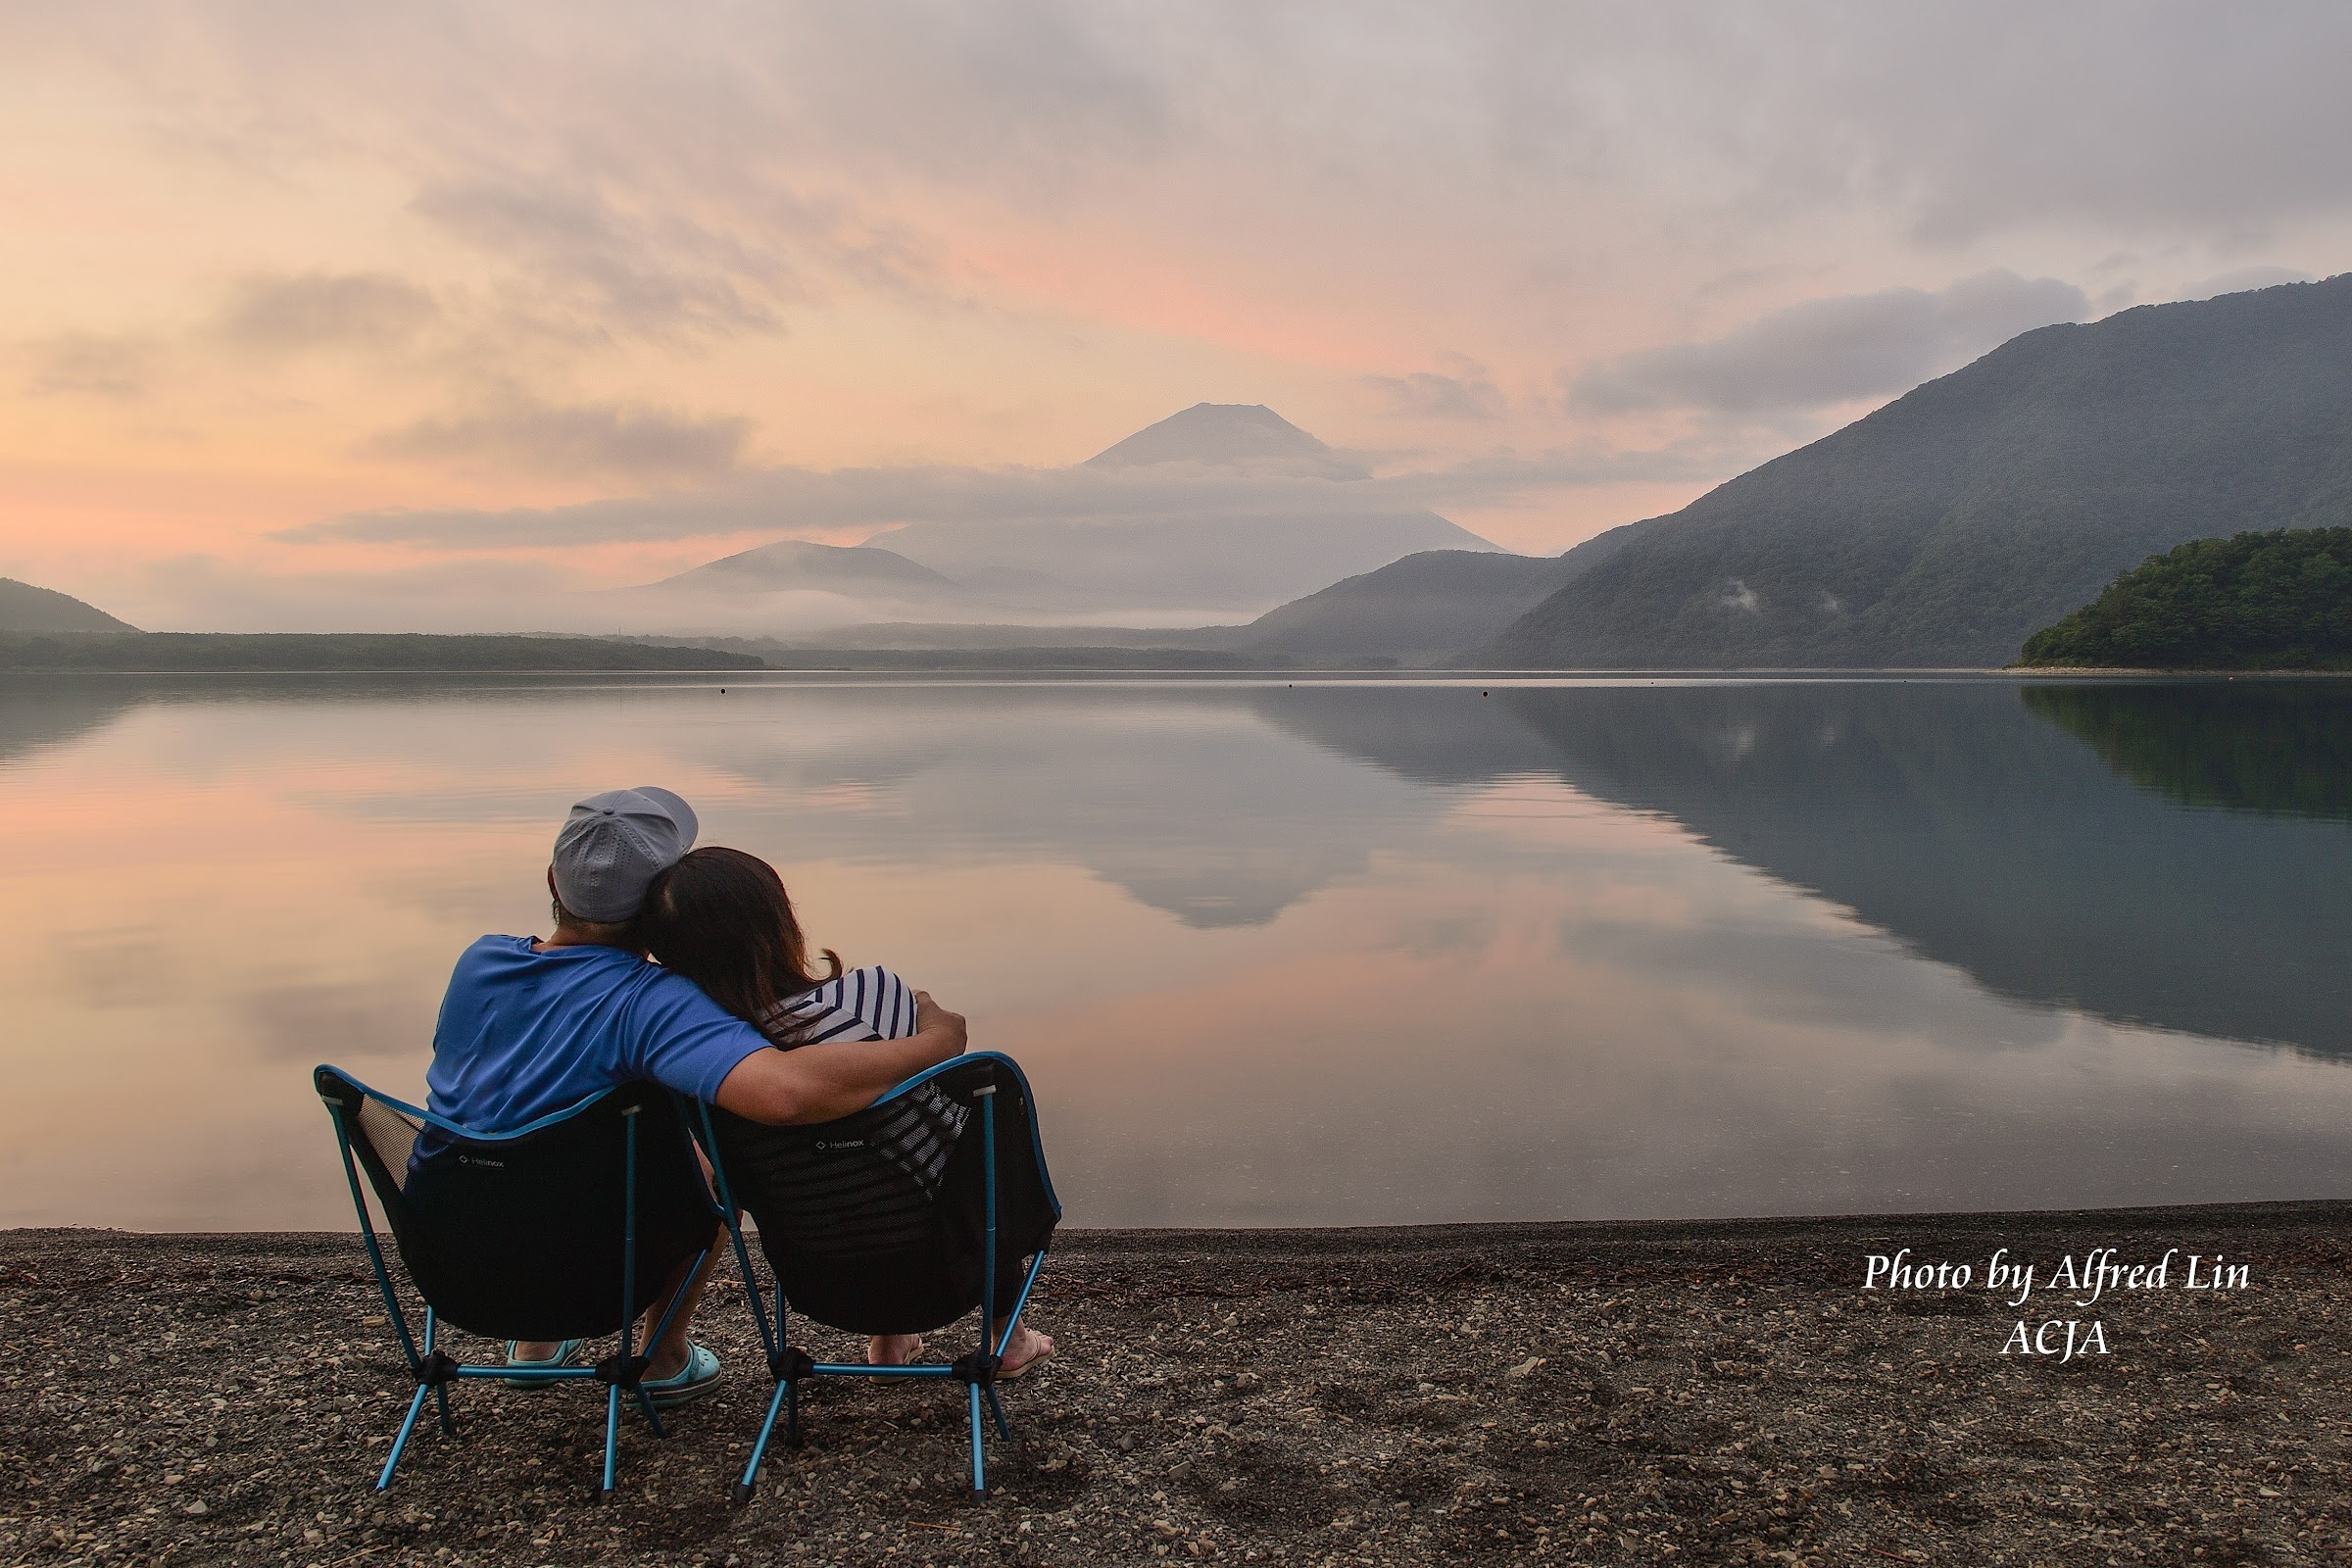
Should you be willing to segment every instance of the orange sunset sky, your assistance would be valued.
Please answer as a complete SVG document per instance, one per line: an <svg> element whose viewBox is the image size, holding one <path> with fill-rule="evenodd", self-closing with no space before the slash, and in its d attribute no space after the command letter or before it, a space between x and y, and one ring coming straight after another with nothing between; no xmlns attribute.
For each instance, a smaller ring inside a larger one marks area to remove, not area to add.
<svg viewBox="0 0 2352 1568"><path fill-rule="evenodd" d="M2352 96L2341 89L2352 11L2332 5L1118 4L132 4L0 7L0 573L74 592L150 628L522 628L533 593L636 582L766 538L851 543L914 514L951 520L975 484L999 498L1195 401L1264 403L1497 544L1542 552L1666 509L2033 326L2352 266ZM630 534L563 545L510 526L548 508L603 498L648 498ZM389 512L441 519L413 541L338 537L334 519Z"/></svg>

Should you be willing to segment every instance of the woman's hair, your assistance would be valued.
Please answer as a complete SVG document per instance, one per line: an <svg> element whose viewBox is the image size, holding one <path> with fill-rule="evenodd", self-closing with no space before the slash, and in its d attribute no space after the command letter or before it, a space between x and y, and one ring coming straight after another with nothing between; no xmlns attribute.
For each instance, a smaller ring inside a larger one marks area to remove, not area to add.
<svg viewBox="0 0 2352 1568"><path fill-rule="evenodd" d="M806 940L778 873L760 858L731 848L708 847L691 851L650 884L639 922L648 950L659 962L688 978L726 1010L756 1024L777 1004L842 973L840 959L830 949L821 951L830 972L822 978L809 973Z"/></svg>

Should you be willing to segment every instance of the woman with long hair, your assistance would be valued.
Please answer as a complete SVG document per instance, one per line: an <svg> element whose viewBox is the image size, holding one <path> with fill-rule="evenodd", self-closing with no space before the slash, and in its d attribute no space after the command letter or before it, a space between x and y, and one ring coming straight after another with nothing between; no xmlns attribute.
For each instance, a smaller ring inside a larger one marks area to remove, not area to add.
<svg viewBox="0 0 2352 1568"><path fill-rule="evenodd" d="M845 971L835 952L822 948L823 975L813 972L808 943L781 878L769 863L743 851L720 847L696 848L661 874L647 891L639 930L654 959L691 980L717 1004L758 1027L781 1051L831 1040L897 1040L916 1032L916 992L891 970L877 966ZM1001 1376L1015 1376L1053 1352L1053 1340L1023 1324L1005 1348ZM923 1341L915 1335L870 1335L867 1360L878 1365L905 1364L920 1351ZM916 1139L899 1155L918 1179L936 1178L947 1149ZM931 1113L951 1137L960 1129L960 1109L937 1096Z"/></svg>

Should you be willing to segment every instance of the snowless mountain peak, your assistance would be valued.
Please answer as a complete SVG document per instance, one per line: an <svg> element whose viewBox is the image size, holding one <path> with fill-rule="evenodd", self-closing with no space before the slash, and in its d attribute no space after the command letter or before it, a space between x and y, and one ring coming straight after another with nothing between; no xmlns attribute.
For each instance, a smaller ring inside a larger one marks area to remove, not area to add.
<svg viewBox="0 0 2352 1568"><path fill-rule="evenodd" d="M1202 402L1134 433L1087 461L1085 466L1102 469L1124 469L1173 464L1266 472L1293 472L1333 477L1362 477L1365 469L1263 405L1218 404Z"/></svg>

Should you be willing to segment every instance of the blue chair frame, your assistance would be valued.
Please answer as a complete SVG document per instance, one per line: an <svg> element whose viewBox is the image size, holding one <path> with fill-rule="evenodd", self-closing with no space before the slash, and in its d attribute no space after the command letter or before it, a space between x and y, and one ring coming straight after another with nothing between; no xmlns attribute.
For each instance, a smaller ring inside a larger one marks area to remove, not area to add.
<svg viewBox="0 0 2352 1568"><path fill-rule="evenodd" d="M358 1101L345 1102L320 1090L320 1098L330 1113L367 1251L386 1312L416 1387L374 1487L379 1492L389 1489L430 1393L442 1433L455 1433L447 1391L451 1381L491 1378L538 1383L602 1380L609 1386L599 1502L608 1500L614 1490L620 1402L624 1388L632 1395L658 1439L669 1435L641 1381L648 1359L635 1347L638 1131L643 1105L623 1109L625 1170L619 1346L617 1356L593 1365L541 1367L459 1362L437 1347L438 1317L430 1303L425 1306L421 1335L413 1332L400 1302L376 1231L354 1152L350 1118L358 1112ZM626 1089L597 1094L507 1134L485 1135L373 1090L342 1070L324 1064L315 1070L315 1081L334 1080L357 1096L371 1099L415 1122L473 1144L495 1145L514 1142L582 1114ZM686 1293L683 1288L672 1298L648 1342L648 1350L666 1332ZM716 1239L697 1256L687 1282L707 1263ZM735 1223L712 1202L713 1214ZM649 1091L645 1103L656 1103L659 1097Z"/></svg>
<svg viewBox="0 0 2352 1568"><path fill-rule="evenodd" d="M798 1381L809 1377L863 1377L907 1381L961 1380L966 1386L973 1492L986 1493L983 1403L1003 1440L1010 1440L1010 1429L995 1388L1000 1360L1020 1321L1050 1250L1042 1246L1031 1261L1010 1311L998 1327L996 1295L998 1251L998 1145L995 1108L995 1085L974 1089L983 1143L984 1223L980 1350L953 1362L889 1365L817 1362L788 1343L789 1310L781 1280L774 1282L772 1321L761 1292L724 1170L708 1105L696 1103L704 1149L776 1389L732 1497L738 1504L750 1500L780 1413L786 1421L786 1446L800 1447ZM914 1091L942 1075L986 1060L1014 1078L1031 1106L1030 1127L1035 1135L1034 1102L1018 1063L999 1053L968 1053L903 1081L873 1102L876 1107ZM1032 1151L1050 1203L1057 1215L1060 1209L1039 1146Z"/></svg>

